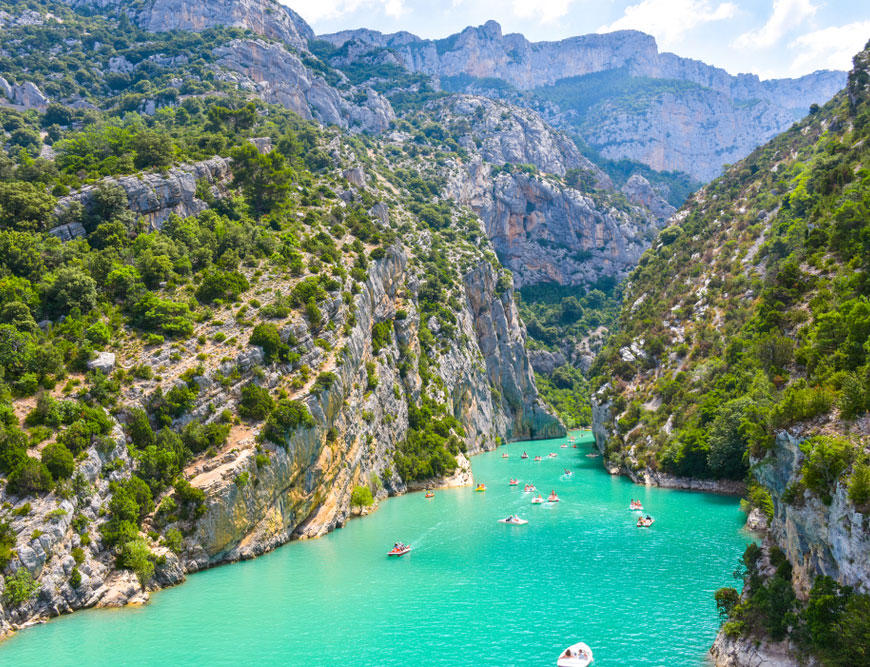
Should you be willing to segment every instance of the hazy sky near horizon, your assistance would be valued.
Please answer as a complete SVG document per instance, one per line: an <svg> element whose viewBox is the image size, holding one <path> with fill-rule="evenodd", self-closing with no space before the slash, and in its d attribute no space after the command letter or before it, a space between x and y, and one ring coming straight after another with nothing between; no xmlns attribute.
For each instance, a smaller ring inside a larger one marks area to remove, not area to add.
<svg viewBox="0 0 870 667"><path fill-rule="evenodd" d="M764 78L798 76L820 69L849 69L852 56L870 40L870 0L279 0L302 15L318 34L363 27L386 32L405 30L425 38L441 38L493 18L502 25L503 33L520 32L533 41L557 40L576 35L634 28L654 35L661 49L721 67L732 73L753 72Z"/></svg>

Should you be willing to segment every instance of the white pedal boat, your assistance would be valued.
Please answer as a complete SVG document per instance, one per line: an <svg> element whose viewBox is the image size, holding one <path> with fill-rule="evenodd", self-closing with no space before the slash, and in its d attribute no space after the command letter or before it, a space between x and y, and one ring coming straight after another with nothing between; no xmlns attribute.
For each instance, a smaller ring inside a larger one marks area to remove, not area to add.
<svg viewBox="0 0 870 667"><path fill-rule="evenodd" d="M578 642L565 650L560 656L557 662L557 667L586 667L592 663L594 659L592 651L588 645L582 642Z"/></svg>

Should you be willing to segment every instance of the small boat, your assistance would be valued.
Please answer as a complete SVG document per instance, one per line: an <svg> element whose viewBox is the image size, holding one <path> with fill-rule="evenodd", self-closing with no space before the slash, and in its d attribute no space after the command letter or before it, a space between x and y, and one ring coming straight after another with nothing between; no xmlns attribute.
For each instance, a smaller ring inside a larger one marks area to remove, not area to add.
<svg viewBox="0 0 870 667"><path fill-rule="evenodd" d="M548 454L548 458L555 458L557 457L557 453L553 452L552 452Z"/></svg>
<svg viewBox="0 0 870 667"><path fill-rule="evenodd" d="M561 448L568 448L568 445L567 444L563 444L562 443Z"/></svg>
<svg viewBox="0 0 870 667"><path fill-rule="evenodd" d="M512 515L506 518L498 520L499 523L510 525L524 525L528 523L528 521L520 518L516 515Z"/></svg>
<svg viewBox="0 0 870 667"><path fill-rule="evenodd" d="M593 452L591 453L587 453L586 456L588 458L596 458L600 456L600 454Z"/></svg>
<svg viewBox="0 0 870 667"><path fill-rule="evenodd" d="M592 663L594 659L592 651L588 645L580 641L566 649L559 657L557 663L557 667L587 667Z"/></svg>
<svg viewBox="0 0 870 667"><path fill-rule="evenodd" d="M481 483L475 488L475 492L485 492L487 488L485 484Z"/></svg>
<svg viewBox="0 0 870 667"><path fill-rule="evenodd" d="M518 480L516 479L511 479L509 483L510 486L517 486L518 484Z"/></svg>
<svg viewBox="0 0 870 667"><path fill-rule="evenodd" d="M561 501L555 492L556 491L551 491L551 494L547 497L547 502L553 503Z"/></svg>
<svg viewBox="0 0 870 667"><path fill-rule="evenodd" d="M527 493L536 491L536 487L532 484L526 484L524 488L524 492Z"/></svg>
<svg viewBox="0 0 870 667"><path fill-rule="evenodd" d="M533 460L533 461L538 462L540 462L542 460L541 456L535 456Z"/></svg>
<svg viewBox="0 0 870 667"><path fill-rule="evenodd" d="M522 455L521 454L521 459L527 459L529 458L528 454L524 451Z"/></svg>
<svg viewBox="0 0 870 667"><path fill-rule="evenodd" d="M433 491L427 491L425 495L425 498L433 498L435 495Z"/></svg>
<svg viewBox="0 0 870 667"><path fill-rule="evenodd" d="M411 546L399 543L386 554L390 557L399 557L404 555L408 553L412 550Z"/></svg>
<svg viewBox="0 0 870 667"><path fill-rule="evenodd" d="M533 503L531 504L541 504L545 502L542 496L539 493L539 495L533 498L531 502Z"/></svg>
<svg viewBox="0 0 870 667"><path fill-rule="evenodd" d="M643 507L641 503L639 502L632 501L628 509L631 511L643 511Z"/></svg>
<svg viewBox="0 0 870 667"><path fill-rule="evenodd" d="M654 519L648 516L646 517L640 517L636 524L638 528L648 528L654 523Z"/></svg>
<svg viewBox="0 0 870 667"><path fill-rule="evenodd" d="M502 456L502 458L509 458L509 454L507 453L503 453Z"/></svg>

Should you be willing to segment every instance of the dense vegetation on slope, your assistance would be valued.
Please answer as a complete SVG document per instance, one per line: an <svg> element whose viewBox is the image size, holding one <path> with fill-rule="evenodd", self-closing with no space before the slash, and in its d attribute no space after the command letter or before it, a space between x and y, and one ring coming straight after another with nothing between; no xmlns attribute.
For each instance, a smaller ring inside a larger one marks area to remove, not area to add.
<svg viewBox="0 0 870 667"><path fill-rule="evenodd" d="M820 509L843 502L850 514L870 511L870 468L868 464L870 388L870 50L858 55L846 90L697 193L645 255L627 283L618 331L593 365L595 398L600 407L600 426L607 432L605 453L609 464L642 476L653 470L689 477L747 480L749 503L773 519L775 503L799 509L811 501ZM794 592L791 561L774 545L749 546L739 573L745 586L743 595L730 588L716 592L726 637L768 637L778 641L788 637L830 665L866 664L870 635L867 612L870 596L825 576L817 576L805 600ZM759 466L769 464L776 436L789 428L801 438L796 479L775 499L759 481Z"/></svg>
<svg viewBox="0 0 870 667"><path fill-rule="evenodd" d="M536 374L537 385L543 397L569 428L587 427L591 426L591 417L589 383L585 372L616 323L620 301L619 289L609 280L600 285L587 289L580 286L539 285L527 286L518 290L518 304L528 331L530 350L547 352L554 368L543 369Z"/></svg>
<svg viewBox="0 0 870 667"><path fill-rule="evenodd" d="M862 99L851 105L845 93L756 152L696 195L629 278L619 332L596 362L600 400L610 401L616 432L608 444L612 460L634 467L655 466L680 475L742 479L748 468L748 454L762 456L777 428L819 416L850 421L867 411L868 351L866 344L870 330L868 220L870 201L870 172L867 167L868 103Z"/></svg>
<svg viewBox="0 0 870 667"><path fill-rule="evenodd" d="M423 385L409 395L410 431L395 453L395 469L405 481L451 473L465 444L463 427L444 404L446 389L433 367L441 353L461 344L457 323L463 275L484 260L500 270L477 219L441 198L437 170L450 155L441 138L388 147L365 136L352 137L325 130L280 107L252 100L223 84L205 54L234 31L151 35L118 20L84 16L56 3L31 2L26 5L64 18L43 26L13 26L4 32L4 73L11 82L35 81L56 95L61 89L97 104L75 108L54 103L42 111L0 107L0 473L10 502L51 493L74 504L78 549L88 550L95 536L81 510L95 491L77 469L95 449L110 460L99 476L112 481L99 532L100 547L114 549L117 566L134 570L144 585L155 573L157 545L179 551L182 537L204 510L205 493L187 480L192 462L218 455L233 443L231 431L259 432L257 471L270 465L269 447L284 447L295 430L315 424L302 398L329 390L346 355L346 338L357 315L350 311L372 268L399 241L408 249L419 287L419 355L394 336L394 322L373 323L372 351L398 346L402 374L418 373ZM206 211L156 224L135 215L118 175L168 177L216 155L231 160L231 172L224 181L202 179L195 190ZM238 382L243 370L232 362L251 344L263 349L263 363L243 371L252 379L241 388L237 412L199 404L205 375L226 387ZM300 319L322 353L319 368L303 364L291 325ZM20 566L6 584L7 601L23 604L36 590L27 570ZM0 569L9 565L16 538L5 518L13 505L0 509ZM348 190L347 167L370 173L370 187ZM126 364L104 367L88 363L104 350L121 354ZM114 77L108 60L123 57L138 67ZM368 391L377 387L381 360L367 363ZM64 242L52 231L61 225L85 234ZM75 49L85 42L100 55L87 70L88 57ZM328 315L337 308L349 311L342 329ZM280 369L280 387L271 392L264 378ZM116 476L130 453L133 476ZM246 473L236 480L239 486L258 482ZM64 54L50 47L73 38ZM387 220L371 212L380 203ZM395 384L392 392L404 397L405 387ZM30 513L27 502L16 517ZM77 568L69 582L81 581ZM14 15L21 9L1 4Z"/></svg>

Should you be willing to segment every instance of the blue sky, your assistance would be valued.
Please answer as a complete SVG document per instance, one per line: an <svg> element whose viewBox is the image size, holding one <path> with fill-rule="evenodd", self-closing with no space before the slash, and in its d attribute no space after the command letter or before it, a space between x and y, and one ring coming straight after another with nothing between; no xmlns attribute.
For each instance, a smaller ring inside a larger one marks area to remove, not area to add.
<svg viewBox="0 0 870 667"><path fill-rule="evenodd" d="M280 0L301 14L319 34L364 26L385 32L406 30L424 37L439 38L495 18L506 32L521 32L533 41L556 40L574 35L628 28L638 29L656 36L660 49L720 66L733 73L754 72L763 78L797 76L822 68L849 69L851 58L870 39L870 0Z"/></svg>

